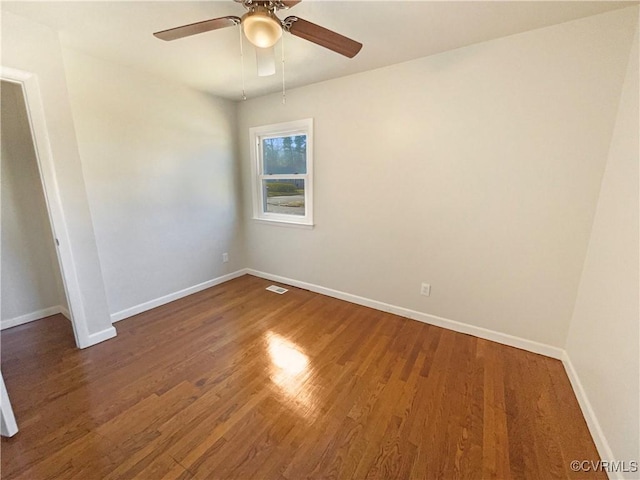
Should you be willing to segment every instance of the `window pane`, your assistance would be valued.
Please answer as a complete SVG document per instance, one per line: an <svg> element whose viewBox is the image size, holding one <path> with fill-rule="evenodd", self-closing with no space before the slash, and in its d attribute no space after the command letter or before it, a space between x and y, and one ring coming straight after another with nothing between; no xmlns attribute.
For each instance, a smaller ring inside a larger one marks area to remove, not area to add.
<svg viewBox="0 0 640 480"><path fill-rule="evenodd" d="M264 174L307 174L307 168L306 164L307 154L307 136L303 134L300 135L262 139L263 162Z"/></svg>
<svg viewBox="0 0 640 480"><path fill-rule="evenodd" d="M263 195L263 203L266 213L271 213L305 216L305 199L304 192L305 190L304 179L280 179L276 180L264 180L262 189Z"/></svg>

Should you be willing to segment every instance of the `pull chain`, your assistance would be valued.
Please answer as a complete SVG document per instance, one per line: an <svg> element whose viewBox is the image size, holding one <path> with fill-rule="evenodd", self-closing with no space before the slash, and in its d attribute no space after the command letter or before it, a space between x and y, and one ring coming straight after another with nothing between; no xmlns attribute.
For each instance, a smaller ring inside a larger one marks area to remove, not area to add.
<svg viewBox="0 0 640 480"><path fill-rule="evenodd" d="M243 36L242 27L243 26L239 25L240 43L240 52L242 84L242 99L243 101L247 99L245 91L245 76L243 48Z"/></svg>
<svg viewBox="0 0 640 480"><path fill-rule="evenodd" d="M281 44L282 66L282 103L286 105L286 99L285 78L285 61L284 40L284 34L281 38Z"/></svg>

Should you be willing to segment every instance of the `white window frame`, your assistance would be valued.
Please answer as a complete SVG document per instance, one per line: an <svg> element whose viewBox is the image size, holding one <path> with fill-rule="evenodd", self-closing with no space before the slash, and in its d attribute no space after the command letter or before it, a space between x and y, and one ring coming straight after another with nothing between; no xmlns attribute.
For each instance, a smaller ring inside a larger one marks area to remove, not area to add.
<svg viewBox="0 0 640 480"><path fill-rule="evenodd" d="M250 128L250 142L252 173L253 219L259 221L294 226L300 226L313 227L313 119L309 118L290 122L254 127ZM307 170L306 174L277 174L265 175L263 170L262 151L262 140L268 138L299 135L306 135L307 158L306 162ZM305 216L265 212L264 197L262 189L263 180L277 180L280 179L303 179L305 187Z"/></svg>

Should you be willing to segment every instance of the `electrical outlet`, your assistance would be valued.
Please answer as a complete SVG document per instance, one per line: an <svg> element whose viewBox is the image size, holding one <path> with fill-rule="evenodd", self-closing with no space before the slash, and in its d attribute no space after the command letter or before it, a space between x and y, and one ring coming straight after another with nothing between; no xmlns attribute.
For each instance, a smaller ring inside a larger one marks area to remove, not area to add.
<svg viewBox="0 0 640 480"><path fill-rule="evenodd" d="M424 283L423 284L422 282L420 291L421 295L428 296L430 296L430 291L431 287L430 284Z"/></svg>
<svg viewBox="0 0 640 480"><path fill-rule="evenodd" d="M224 263L228 263L229 259L229 256L226 252L222 254L222 262Z"/></svg>

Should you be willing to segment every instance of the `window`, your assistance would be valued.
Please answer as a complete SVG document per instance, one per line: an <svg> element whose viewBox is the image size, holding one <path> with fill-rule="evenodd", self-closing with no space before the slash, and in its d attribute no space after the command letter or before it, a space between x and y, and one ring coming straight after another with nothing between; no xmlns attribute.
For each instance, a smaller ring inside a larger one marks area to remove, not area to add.
<svg viewBox="0 0 640 480"><path fill-rule="evenodd" d="M254 219L290 224L313 225L312 194L313 189L312 178L312 118L286 123L250 128L252 161Z"/></svg>

